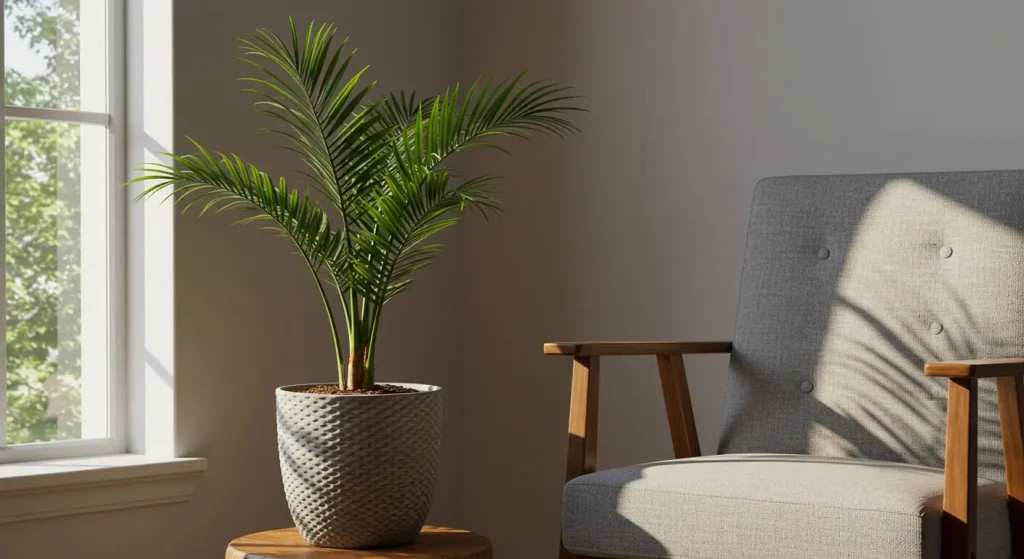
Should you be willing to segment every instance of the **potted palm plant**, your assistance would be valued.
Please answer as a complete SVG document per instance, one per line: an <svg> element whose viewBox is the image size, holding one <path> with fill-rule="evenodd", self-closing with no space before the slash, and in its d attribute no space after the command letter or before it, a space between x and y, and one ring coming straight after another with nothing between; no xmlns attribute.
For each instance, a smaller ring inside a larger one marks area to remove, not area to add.
<svg viewBox="0 0 1024 559"><path fill-rule="evenodd" d="M311 25L301 34L290 21L290 38L262 28L241 41L245 61L259 69L258 77L247 78L259 111L277 121L276 131L304 163L307 187L297 188L234 155L211 152L193 140L195 154L170 155L171 164L149 163L132 182L146 182L139 199L161 194L199 212L243 211L239 224L258 223L289 238L321 298L337 364L337 382L279 387L276 392L279 453L286 498L297 527L312 545L353 548L398 545L412 540L422 527L431 499L440 452L441 390L435 386L377 383L375 354L384 305L411 286L415 273L432 263L441 247L429 239L458 222L460 212L472 209L488 214L498 209L490 189L494 177L478 176L457 180L449 166L449 157L470 147L491 146L498 136L526 138L534 134L562 136L578 130L565 116L576 108L566 86L551 81L478 80L466 90L457 85L424 102L402 92L372 99L373 83L364 84L364 68L352 72L353 51L336 42L334 25ZM342 340L338 313L348 338Z"/></svg>

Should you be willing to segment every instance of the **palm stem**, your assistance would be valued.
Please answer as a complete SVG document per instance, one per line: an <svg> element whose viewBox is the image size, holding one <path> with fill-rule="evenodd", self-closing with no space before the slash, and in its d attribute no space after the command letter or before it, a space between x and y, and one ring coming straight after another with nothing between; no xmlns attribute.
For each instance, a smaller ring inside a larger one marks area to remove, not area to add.
<svg viewBox="0 0 1024 559"><path fill-rule="evenodd" d="M347 320L347 325L349 337L350 363L349 368L350 372L348 385L343 383L342 386L351 389L356 389L355 383L354 372L352 369L352 363L360 353L361 344L359 338L360 321L358 320L356 303L354 289L350 288L348 291L348 298L349 302L347 311L350 316ZM349 245L349 251L351 251L351 244L346 233L346 241Z"/></svg>
<svg viewBox="0 0 1024 559"><path fill-rule="evenodd" d="M363 388L372 388L372 385L366 386L366 361L367 347L364 345L351 353L349 357L348 372L348 385L345 387L352 390Z"/></svg>
<svg viewBox="0 0 1024 559"><path fill-rule="evenodd" d="M344 311L343 315L346 322L346 331L350 333L353 327L346 302L346 298L340 285L337 277L335 277L333 283L338 296L339 301L341 301ZM347 388L346 374L347 368L340 349L338 349L339 387L343 389ZM355 347L352 344L351 336L349 340L350 343L349 347L350 355L354 354ZM340 348L340 337L335 334L336 346ZM332 317L332 328L333 326L333 315Z"/></svg>
<svg viewBox="0 0 1024 559"><path fill-rule="evenodd" d="M360 325L363 329L362 335L362 339L366 341L366 350L364 362L364 380L365 388L372 389L375 383L374 374L372 364L374 352L374 339L376 334L375 321L368 319L368 311L370 307L370 297L363 296L360 307L359 317L360 319ZM374 224L372 230L375 235L378 231L378 225Z"/></svg>
<svg viewBox="0 0 1024 559"><path fill-rule="evenodd" d="M340 386L344 387L346 369L337 327L333 312L318 274L309 259L304 256L304 259L317 287L329 321L335 352L336 364Z"/></svg>
<svg viewBox="0 0 1024 559"><path fill-rule="evenodd" d="M368 378L373 379L375 367L375 357L377 338L380 323L381 311L383 305L376 305L373 311L373 317L370 322L370 333L367 354L367 362L366 373Z"/></svg>

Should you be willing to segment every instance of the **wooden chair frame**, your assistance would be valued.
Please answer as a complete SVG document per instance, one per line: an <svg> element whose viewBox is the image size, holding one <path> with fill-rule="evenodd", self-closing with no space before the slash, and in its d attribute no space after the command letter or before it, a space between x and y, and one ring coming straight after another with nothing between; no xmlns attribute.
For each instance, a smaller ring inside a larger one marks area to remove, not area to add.
<svg viewBox="0 0 1024 559"><path fill-rule="evenodd" d="M949 378L942 525L942 559L975 559L977 534L977 480L978 378L997 377L999 408L1007 483L1008 505L1013 552L1016 557L1024 556L1024 408L1024 358L925 363L924 375ZM569 416L566 481L596 471L600 360L601 356L650 355L656 356L675 458L700 457L700 449L683 359L686 354L732 353L732 342L572 342L544 344L544 354L570 356L574 358ZM570 552L560 545L560 559L589 559Z"/></svg>

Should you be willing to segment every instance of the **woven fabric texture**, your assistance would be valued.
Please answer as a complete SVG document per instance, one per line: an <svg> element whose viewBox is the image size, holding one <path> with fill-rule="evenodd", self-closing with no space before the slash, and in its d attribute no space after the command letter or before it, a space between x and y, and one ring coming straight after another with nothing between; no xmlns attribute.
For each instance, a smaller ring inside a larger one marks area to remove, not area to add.
<svg viewBox="0 0 1024 559"><path fill-rule="evenodd" d="M293 520L303 537L312 544L326 547L353 548L394 546L412 541L421 529L430 506L440 456L441 436L442 392L436 387L408 385L427 390L413 394L350 396L332 396L297 392L295 386L277 389L277 421L279 452L284 489Z"/></svg>
<svg viewBox="0 0 1024 559"><path fill-rule="evenodd" d="M567 549L587 556L622 559L649 558L802 559L939 559L943 472L939 469L858 459L814 457L799 455L749 455L737 454L647 464L592 473L569 482L564 489L563 540ZM983 480L978 493L980 517L978 538L980 559L1009 559L1010 545L1005 490L1001 483Z"/></svg>
<svg viewBox="0 0 1024 559"><path fill-rule="evenodd" d="M728 384L720 453L766 452L867 458L942 468L943 464L947 381L923 376L924 361L1024 356L1024 171L919 174L786 177L761 180L754 194ZM979 398L980 472L991 480L1004 480L995 386L983 380Z"/></svg>

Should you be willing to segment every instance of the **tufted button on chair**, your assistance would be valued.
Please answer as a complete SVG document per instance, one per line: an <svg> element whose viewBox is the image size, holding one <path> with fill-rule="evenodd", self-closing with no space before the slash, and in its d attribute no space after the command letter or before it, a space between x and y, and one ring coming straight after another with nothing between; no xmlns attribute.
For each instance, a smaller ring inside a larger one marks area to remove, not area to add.
<svg viewBox="0 0 1024 559"><path fill-rule="evenodd" d="M563 496L562 557L642 558L983 559L1024 558L1024 446L1021 411L1024 346L1024 171L885 175L783 177L761 180L754 193L733 342L578 342L545 344L545 354L573 356L567 480ZM656 355L676 459L596 472L598 372L602 355ZM716 455L701 458L682 356L693 353L730 353L723 430Z"/></svg>

